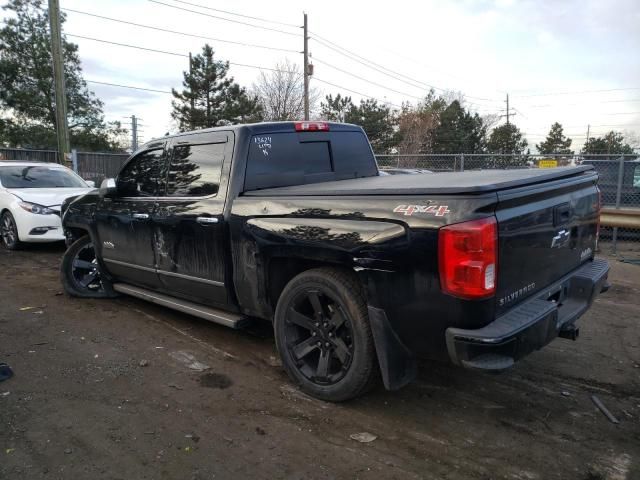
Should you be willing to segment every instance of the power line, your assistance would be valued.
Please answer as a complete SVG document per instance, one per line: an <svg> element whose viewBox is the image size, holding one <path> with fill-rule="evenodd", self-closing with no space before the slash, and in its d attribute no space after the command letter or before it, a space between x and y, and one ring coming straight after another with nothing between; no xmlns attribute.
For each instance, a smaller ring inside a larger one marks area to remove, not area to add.
<svg viewBox="0 0 640 480"><path fill-rule="evenodd" d="M336 52L361 64L395 79L403 82L416 88L422 88L426 87L445 92L448 90L413 78L383 66L356 53L338 45L331 41L311 31L312 38L322 45ZM498 100L466 95L466 97L484 101L497 102Z"/></svg>
<svg viewBox="0 0 640 480"><path fill-rule="evenodd" d="M536 105L531 105L526 108L543 108L553 107L576 106L581 106L586 104L601 103L615 103L636 102L640 102L640 99L629 99L627 100L609 100L593 101L577 103L548 104Z"/></svg>
<svg viewBox="0 0 640 480"><path fill-rule="evenodd" d="M139 87L127 85L117 84L105 82L90 80L84 80L88 83L98 84L103 85L124 88L131 89L161 93L168 94L172 94L172 91L166 91L162 90Z"/></svg>
<svg viewBox="0 0 640 480"><path fill-rule="evenodd" d="M119 19L104 16L76 10L67 8L62 8L66 12L70 12L93 17L101 19L147 29L189 37L242 46L247 47L279 51L290 53L299 53L297 50L287 49L254 44L227 40L200 35L184 32L172 30L160 27L151 26Z"/></svg>
<svg viewBox="0 0 640 480"><path fill-rule="evenodd" d="M335 84L321 79L314 76L314 80L335 87L361 96L367 98L379 101L378 99L369 95ZM401 105L394 104L390 102L381 102L386 103L397 108L402 108Z"/></svg>
<svg viewBox="0 0 640 480"><path fill-rule="evenodd" d="M390 91L409 97L420 100L422 100L422 97L420 97L396 90L378 83L374 82L363 77L357 75L345 70L341 69L321 60L316 57L313 58L314 61L327 66L333 69L351 76L371 84Z"/></svg>
<svg viewBox="0 0 640 480"><path fill-rule="evenodd" d="M136 49L169 55L188 58L190 55L154 49L128 44L120 43L101 39L71 34L67 34L68 36L75 37L98 42L110 44L123 47ZM232 62L225 62L230 65L255 69L286 73L291 73L290 71L277 69L255 65Z"/></svg>
<svg viewBox="0 0 640 480"><path fill-rule="evenodd" d="M546 93L523 95L517 95L518 98L524 98L544 96L567 95L583 94L588 93L595 93L608 92L619 91L640 90L640 87L630 87L626 88L609 89L593 90L588 90L572 92L564 92Z"/></svg>
<svg viewBox="0 0 640 480"><path fill-rule="evenodd" d="M172 0L176 3L179 3L219 12L240 17L245 18L256 20L264 22L286 26L294 28L298 28L301 26L297 25L288 23L251 16L237 13L225 10L219 9L197 4L192 3L181 0Z"/></svg>
<svg viewBox="0 0 640 480"><path fill-rule="evenodd" d="M188 57L188 55L184 54L154 49L115 42L106 40L89 37L73 34L65 34L70 37L79 38L118 46L137 49L147 51L169 55L183 57Z"/></svg>
<svg viewBox="0 0 640 480"><path fill-rule="evenodd" d="M297 33L293 33L282 30L269 27L262 26L249 23L209 14L192 10L186 8L168 4L161 2L157 0L148 0L150 2L179 10L204 16L233 23L241 24L247 26L255 28L279 33L298 37L299 35Z"/></svg>
<svg viewBox="0 0 640 480"><path fill-rule="evenodd" d="M423 90L425 86L431 88L436 88L425 83L424 86L417 85L414 83L404 80L395 74L391 74L381 69L368 64L360 60L349 54L344 53L337 49L327 44L320 40L316 34L313 34L312 39L329 49L334 51L364 66L396 80L400 81L415 88Z"/></svg>

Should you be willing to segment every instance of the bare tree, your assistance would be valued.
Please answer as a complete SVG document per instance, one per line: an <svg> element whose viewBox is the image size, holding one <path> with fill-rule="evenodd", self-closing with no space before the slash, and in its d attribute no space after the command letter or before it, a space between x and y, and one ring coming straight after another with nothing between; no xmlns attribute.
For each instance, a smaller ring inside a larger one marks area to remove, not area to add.
<svg viewBox="0 0 640 480"><path fill-rule="evenodd" d="M276 64L274 71L267 73L261 72L258 82L252 86L263 109L264 119L272 121L281 121L302 119L304 114L304 81L303 74L298 65L290 63L288 59L283 62ZM311 112L315 109L318 99L318 94L315 89L311 89L309 102Z"/></svg>

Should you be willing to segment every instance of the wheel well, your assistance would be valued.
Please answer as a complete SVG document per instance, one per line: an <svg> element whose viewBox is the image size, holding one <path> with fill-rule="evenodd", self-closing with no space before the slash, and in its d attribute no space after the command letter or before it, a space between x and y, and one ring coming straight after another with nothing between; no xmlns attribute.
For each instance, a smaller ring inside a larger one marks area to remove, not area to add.
<svg viewBox="0 0 640 480"><path fill-rule="evenodd" d="M278 301L282 292L289 281L299 274L307 270L322 267L332 267L344 270L348 270L344 266L340 264L323 261L308 259L281 257L271 258L269 265L267 288L268 300L274 312Z"/></svg>
<svg viewBox="0 0 640 480"><path fill-rule="evenodd" d="M82 228L76 227L67 227L66 226L65 231L71 235L72 239L72 241L76 241L77 240L83 236L89 235L88 231Z"/></svg>

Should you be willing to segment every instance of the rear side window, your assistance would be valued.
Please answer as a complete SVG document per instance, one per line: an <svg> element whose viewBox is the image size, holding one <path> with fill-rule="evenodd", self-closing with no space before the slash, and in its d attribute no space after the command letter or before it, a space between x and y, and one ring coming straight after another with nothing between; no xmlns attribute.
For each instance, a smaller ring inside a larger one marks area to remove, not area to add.
<svg viewBox="0 0 640 480"><path fill-rule="evenodd" d="M310 132L306 133L277 133L252 136L250 144L245 181L245 190L253 190L265 188L323 182L343 179L377 175L377 168L368 141L362 132Z"/></svg>
<svg viewBox="0 0 640 480"><path fill-rule="evenodd" d="M117 179L117 186L118 194L123 197L140 197L155 196L163 189L165 172L164 153L164 149L156 149L140 153L128 162L119 173Z"/></svg>
<svg viewBox="0 0 640 480"><path fill-rule="evenodd" d="M213 144L181 145L174 146L168 176L167 195L177 197L197 197L214 195L218 193L226 143L211 143Z"/></svg>

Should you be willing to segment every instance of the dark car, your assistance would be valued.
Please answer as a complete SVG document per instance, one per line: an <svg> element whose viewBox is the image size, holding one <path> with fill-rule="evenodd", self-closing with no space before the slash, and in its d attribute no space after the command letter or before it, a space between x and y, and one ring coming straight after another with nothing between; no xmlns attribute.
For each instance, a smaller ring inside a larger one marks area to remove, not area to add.
<svg viewBox="0 0 640 480"><path fill-rule="evenodd" d="M599 214L597 175L591 167L380 176L373 153L362 128L353 125L318 122L286 122L231 126L180 134L148 142L126 162L116 179L105 180L100 190L64 204L63 222L70 244L61 264L62 283L70 296L109 297L119 293L138 297L238 329L250 317L273 322L277 347L288 375L307 393L331 401L347 400L367 391L381 375L387 389L397 389L415 378L417 357L449 359L459 366L497 372L558 337L576 339L579 330L575 323L607 285L608 263L594 258Z"/></svg>

